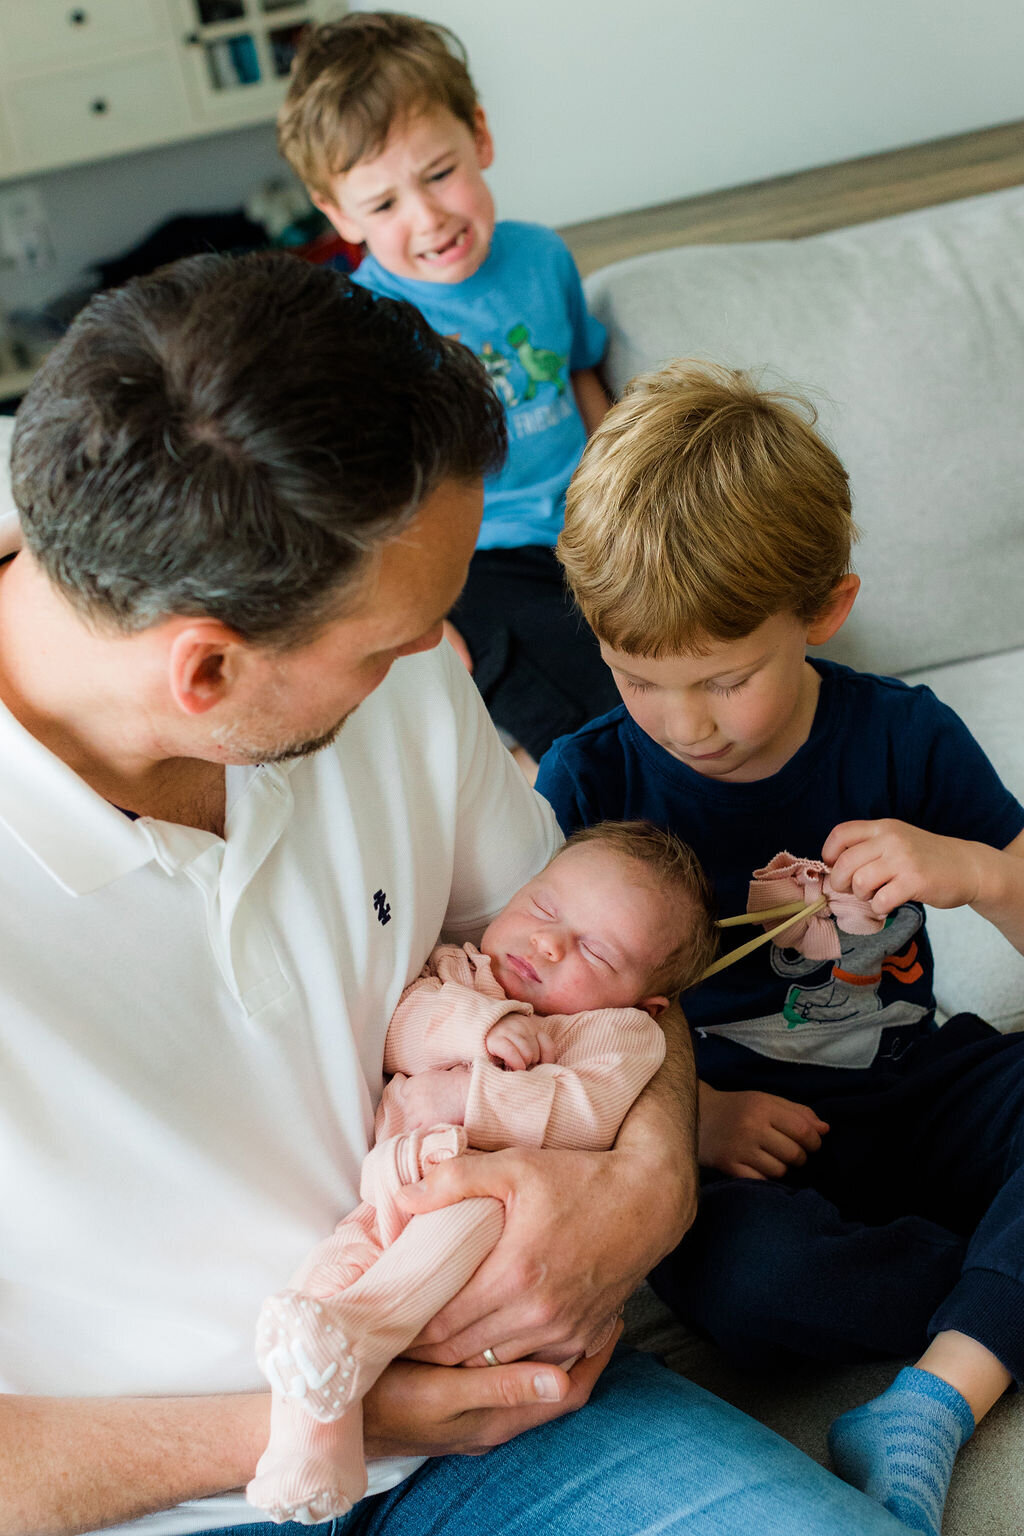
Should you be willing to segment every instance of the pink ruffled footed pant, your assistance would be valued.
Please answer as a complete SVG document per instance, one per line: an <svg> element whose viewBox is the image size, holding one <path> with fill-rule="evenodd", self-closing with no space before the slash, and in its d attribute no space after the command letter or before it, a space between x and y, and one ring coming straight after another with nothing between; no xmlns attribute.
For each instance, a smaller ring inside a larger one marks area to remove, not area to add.
<svg viewBox="0 0 1024 1536"><path fill-rule="evenodd" d="M362 1399L388 1364L405 1350L427 1322L461 1289L496 1243L505 1223L502 1202L480 1197L411 1218L394 1202L396 1190L423 1177L433 1166L468 1150L462 1127L440 1126L393 1137L376 1145L364 1161L360 1189L363 1202L304 1262L287 1290L268 1299L262 1310L257 1331L257 1359L272 1388L271 1433L267 1448L246 1491L249 1501L276 1520L312 1524L346 1513L367 1489L362 1431Z"/></svg>

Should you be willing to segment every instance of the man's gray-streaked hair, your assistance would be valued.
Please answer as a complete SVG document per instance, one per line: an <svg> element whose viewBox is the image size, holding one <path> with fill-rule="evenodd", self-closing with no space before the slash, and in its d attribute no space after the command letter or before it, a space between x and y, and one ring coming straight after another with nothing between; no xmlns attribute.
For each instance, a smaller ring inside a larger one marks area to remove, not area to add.
<svg viewBox="0 0 1024 1536"><path fill-rule="evenodd" d="M375 297L343 276L281 252L238 258L212 255L190 258L93 299L42 366L17 414L12 445L12 486L27 546L56 586L87 621L116 632L133 633L169 615L213 616L250 641L282 646L302 643L343 608L374 550L413 518L422 502L444 479L471 482L501 464L505 448L504 414L480 364L460 343L436 335L410 304Z"/></svg>

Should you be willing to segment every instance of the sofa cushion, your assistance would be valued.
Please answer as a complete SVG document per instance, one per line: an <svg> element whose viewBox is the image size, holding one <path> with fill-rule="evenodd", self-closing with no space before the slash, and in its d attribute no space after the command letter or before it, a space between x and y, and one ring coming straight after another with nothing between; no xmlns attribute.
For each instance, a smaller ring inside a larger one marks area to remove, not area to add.
<svg viewBox="0 0 1024 1536"><path fill-rule="evenodd" d="M936 959L936 994L943 1013L972 1010L1002 1029L1024 1029L1024 958L984 919L967 907L951 911L929 909L928 926ZM1024 649L1004 654L917 672L906 677L907 682L926 683L959 714L985 748L1005 783L1021 797L1024 787Z"/></svg>
<svg viewBox="0 0 1024 1536"><path fill-rule="evenodd" d="M813 395L822 426L850 471L856 518L865 535L855 558L865 586L852 617L826 653L865 670L895 673L1024 646L1024 606L1019 599L1024 560L1024 442L1019 411L1024 392L1024 187L800 240L675 249L627 260L593 274L586 284L589 303L611 332L607 379L618 393L633 374L679 356L698 356L740 367L769 370L764 382L789 384Z"/></svg>

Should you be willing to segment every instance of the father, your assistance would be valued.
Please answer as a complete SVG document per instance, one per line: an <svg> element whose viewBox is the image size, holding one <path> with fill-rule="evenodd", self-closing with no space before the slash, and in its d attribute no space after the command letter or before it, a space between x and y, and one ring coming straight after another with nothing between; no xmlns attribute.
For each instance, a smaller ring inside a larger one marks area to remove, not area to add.
<svg viewBox="0 0 1024 1536"><path fill-rule="evenodd" d="M149 1536L250 1527L240 1494L267 1437L268 1403L253 1363L253 1324L262 1298L357 1199L358 1172L371 1132L387 1018L440 932L473 938L557 843L554 821L501 749L464 670L438 639L475 545L483 475L503 453L502 411L470 354L428 331L418 314L288 258L201 257L94 301L44 367L17 417L11 468L25 546L0 569L0 1490L0 1532L37 1536L143 1522ZM600 1355L569 1372L519 1356L567 1359L682 1232L693 1215L692 1080L685 1056L640 1101L610 1154L502 1153L443 1170L418 1206L485 1191L506 1201L506 1236L464 1292L430 1327L424 1361L393 1365L365 1405L373 1493L335 1529L362 1533L595 1532L893 1532L891 1518L767 1433L644 1357ZM454 1369L487 1349L504 1363L496 1369Z"/></svg>

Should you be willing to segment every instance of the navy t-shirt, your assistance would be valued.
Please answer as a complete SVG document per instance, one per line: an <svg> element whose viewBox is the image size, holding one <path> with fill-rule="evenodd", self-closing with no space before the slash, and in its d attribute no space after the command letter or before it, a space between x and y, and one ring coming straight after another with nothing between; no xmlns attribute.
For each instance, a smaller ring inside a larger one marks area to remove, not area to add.
<svg viewBox="0 0 1024 1536"><path fill-rule="evenodd" d="M671 829L692 846L712 880L720 917L744 912L752 873L784 850L799 858L818 858L832 827L847 820L892 817L938 834L1005 847L1024 829L1024 809L1002 782L963 722L929 690L815 659L822 685L810 737L776 775L750 783L726 783L698 774L643 734L622 706L553 744L541 762L536 788L549 800L565 833L604 819L647 819ZM695 1036L698 1070L714 1087L758 1087L790 1095L828 1090L839 1074L849 1081L899 1058L911 1040L934 1027L933 964L921 906L912 902L896 910L881 933L863 936L839 935L842 952L838 961L815 962L769 943L687 994L684 1007ZM725 929L724 949L736 947L760 928Z"/></svg>

